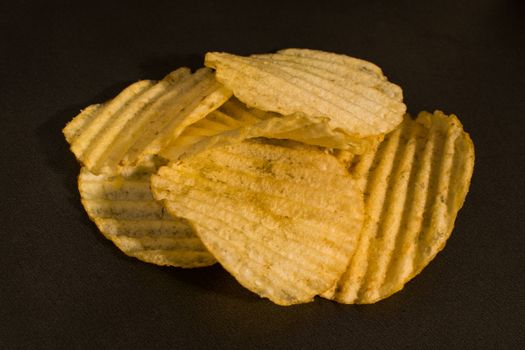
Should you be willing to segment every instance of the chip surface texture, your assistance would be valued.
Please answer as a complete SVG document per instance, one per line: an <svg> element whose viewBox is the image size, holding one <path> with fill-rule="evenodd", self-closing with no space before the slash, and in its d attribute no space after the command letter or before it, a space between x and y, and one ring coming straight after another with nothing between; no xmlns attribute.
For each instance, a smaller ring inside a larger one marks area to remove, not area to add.
<svg viewBox="0 0 525 350"><path fill-rule="evenodd" d="M152 190L155 198L162 201L169 213L188 219L207 248L228 271L246 288L281 305L288 305L307 302L334 285L343 272L355 249L363 218L363 195L345 168L336 158L314 147L288 142L256 139L233 145L213 149L160 168L158 174L152 177Z"/></svg>

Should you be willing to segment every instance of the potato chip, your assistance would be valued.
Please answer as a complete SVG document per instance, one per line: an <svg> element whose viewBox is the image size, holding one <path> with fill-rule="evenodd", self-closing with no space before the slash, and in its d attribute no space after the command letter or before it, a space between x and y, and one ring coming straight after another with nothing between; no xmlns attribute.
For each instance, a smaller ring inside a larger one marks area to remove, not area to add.
<svg viewBox="0 0 525 350"><path fill-rule="evenodd" d="M444 246L452 231L457 213L462 206L467 193L474 165L474 148L470 137L463 131L461 123L454 115L448 117L437 110L433 115L422 111L415 121L408 116L400 127L388 135L375 151L353 158L351 170L365 195L365 209L366 217L357 250L344 274L334 289L322 295L344 303L373 303L401 290L406 283L423 269Z"/></svg>
<svg viewBox="0 0 525 350"><path fill-rule="evenodd" d="M215 148L160 168L157 175L152 176L152 191L156 199L161 200L168 211L174 215L188 219L207 248L225 268L246 288L281 305L287 305L311 301L317 295L334 285L345 269L348 261L354 251L363 219L363 196L344 166L333 156L314 147L299 144L256 139L224 147Z"/></svg>
<svg viewBox="0 0 525 350"><path fill-rule="evenodd" d="M233 92L237 98L249 106L268 111L272 111L287 115L302 113L310 117L328 117L331 129L343 131L356 139L387 133L400 124L407 107L402 103L402 93L399 87L389 82L378 67L368 62L343 55L339 55L312 50L300 49L287 49L274 54L256 55L245 57L224 53L214 52L206 54L205 61L206 66L216 69L216 78Z"/></svg>
<svg viewBox="0 0 525 350"><path fill-rule="evenodd" d="M150 178L155 169L138 168L134 173L122 176L93 175L86 168L82 168L79 178L79 188L83 205L90 217L95 223L101 232L121 250L128 255L150 263L182 267L197 267L213 265L216 261L213 256L209 253L186 220L170 216L159 203L153 199L150 189Z"/></svg>
<svg viewBox="0 0 525 350"><path fill-rule="evenodd" d="M170 143L160 152L160 155L166 159L172 160L176 160L184 153L185 153L195 145L202 141L231 130L235 130L243 127L252 125L264 120L278 116L277 114L247 108L243 103L233 97L218 109L212 112L202 119L197 122L186 127L178 137L172 139Z"/></svg>
<svg viewBox="0 0 525 350"><path fill-rule="evenodd" d="M182 155L189 155L201 152L207 149L241 142L246 139L261 137L296 141L311 145L329 148L357 151L361 153L370 148L377 136L358 140L353 139L341 131L331 129L328 122L328 118L310 117L301 113L285 116L271 112L266 112L248 107L233 97L217 110L211 113L205 118L196 123L189 126L159 154L163 157L170 160L176 160Z"/></svg>
<svg viewBox="0 0 525 350"><path fill-rule="evenodd" d="M140 81L128 87L112 100L103 104L90 106L83 111L64 128L64 134L78 160L93 173L114 175L122 172L122 167L135 165L148 161L155 155L174 137L178 136L185 127L201 119L222 104L231 96L231 92L218 83L209 69L203 68L191 74L189 68L180 68L170 74L160 82Z"/></svg>

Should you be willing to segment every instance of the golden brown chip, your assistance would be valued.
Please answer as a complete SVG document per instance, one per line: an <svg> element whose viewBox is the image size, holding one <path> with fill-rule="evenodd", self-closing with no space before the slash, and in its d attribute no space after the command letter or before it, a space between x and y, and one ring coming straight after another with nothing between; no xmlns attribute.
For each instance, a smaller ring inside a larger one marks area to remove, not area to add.
<svg viewBox="0 0 525 350"><path fill-rule="evenodd" d="M142 162L147 162L155 155L174 137L178 136L185 127L201 119L222 104L231 96L231 92L216 82L210 70L203 68L191 74L189 68L180 68L170 74L160 82L140 81L123 90L117 97L103 104L90 106L83 111L64 128L64 134L78 160L93 173L116 174L122 172L122 168L128 166L132 167Z"/></svg>
<svg viewBox="0 0 525 350"><path fill-rule="evenodd" d="M237 98L249 106L268 111L273 111L287 116L298 112L310 117L328 117L332 130L341 130L356 139L382 134L393 130L402 120L406 107L402 102L401 88L387 81L378 67L370 63L347 56L306 49L289 49L280 51L274 54L256 55L245 57L224 53L213 52L206 55L205 64L209 67L216 69L216 78L233 92Z"/></svg>
<svg viewBox="0 0 525 350"><path fill-rule="evenodd" d="M220 148L215 148L160 168L157 175L152 176L152 190L155 198L161 200L169 213L188 219L207 248L225 268L246 288L281 305L287 305L311 301L317 295L334 285L343 272L354 250L363 220L363 197L344 166L334 157L314 147L294 143L272 142L265 140L252 140Z"/></svg>
<svg viewBox="0 0 525 350"><path fill-rule="evenodd" d="M441 112L430 113L422 112L415 121L407 116L400 127L388 135L375 151L353 158L351 170L364 193L366 217L357 250L344 274L335 288L322 295L344 303L373 303L401 290L406 283L423 269L444 246L452 231L457 213L462 206L469 186L474 164L474 148L470 137L463 131L461 123L454 115L447 117Z"/></svg>
<svg viewBox="0 0 525 350"><path fill-rule="evenodd" d="M197 122L186 127L178 137L172 139L170 143L160 152L160 155L166 159L172 160L176 160L183 154L188 152L193 153L196 151L189 151L197 144L203 141L207 143L211 141L204 141L216 136L234 130L250 126L267 119L280 116L276 114L247 108L243 103L233 97L222 105L219 109L212 112L202 119ZM208 147L202 145L203 150ZM215 144L218 142L211 142Z"/></svg>
<svg viewBox="0 0 525 350"><path fill-rule="evenodd" d="M183 155L189 155L201 152L212 147L218 147L241 142L246 139L261 137L297 141L302 143L334 149L352 150L354 152L363 153L374 143L378 136L357 140L338 130L331 129L328 118L321 118L309 117L301 113L285 116L271 112L266 112L248 107L233 97L217 110L211 113L205 118L196 123L189 126L160 153L163 158L171 160L176 160Z"/></svg>
<svg viewBox="0 0 525 350"><path fill-rule="evenodd" d="M82 168L79 178L79 189L84 207L91 218L105 237L114 242L117 247L128 255L150 263L182 267L197 267L213 265L216 261L213 256L209 253L186 220L170 216L159 203L153 199L150 189L150 178L155 169L136 169L134 173L122 176L93 175L86 168Z"/></svg>

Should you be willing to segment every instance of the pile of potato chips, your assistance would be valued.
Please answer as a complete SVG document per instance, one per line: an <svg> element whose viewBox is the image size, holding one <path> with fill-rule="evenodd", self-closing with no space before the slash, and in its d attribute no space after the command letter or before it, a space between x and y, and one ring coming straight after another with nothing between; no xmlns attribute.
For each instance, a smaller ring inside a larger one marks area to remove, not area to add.
<svg viewBox="0 0 525 350"><path fill-rule="evenodd" d="M101 232L126 254L150 263L190 268L208 266L218 262L246 288L280 305L310 302L317 295L344 303L374 303L398 291L427 265L445 245L467 193L474 164L474 146L455 115L422 112L414 119L407 115L400 87L388 81L379 67L369 62L343 55L307 49L286 49L273 53L245 57L215 52L206 54L205 67L193 73L188 68L179 68L160 81L138 81L109 101L87 107L64 128L63 132L82 168L78 180L82 204Z"/></svg>

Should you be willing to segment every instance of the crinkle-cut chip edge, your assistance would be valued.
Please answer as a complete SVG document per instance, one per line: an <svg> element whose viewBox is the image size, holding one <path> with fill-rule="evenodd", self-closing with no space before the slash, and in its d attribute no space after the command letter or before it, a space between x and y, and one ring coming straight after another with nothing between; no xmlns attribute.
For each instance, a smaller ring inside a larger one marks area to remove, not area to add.
<svg viewBox="0 0 525 350"><path fill-rule="evenodd" d="M277 53L287 55L302 57L312 58L320 60L327 62L353 66L355 65L366 66L368 72L380 77L384 77L383 73L380 67L373 63L369 61L361 59L347 55L324 51L320 50L299 48L288 48L277 51Z"/></svg>
<svg viewBox="0 0 525 350"><path fill-rule="evenodd" d="M168 266L182 268L191 268L206 267L214 265L217 262L213 256L207 251L175 251L167 249L149 249L130 251L127 247L128 243L124 240L134 240L140 245L140 238L126 237L128 236L123 237L103 233L106 238L114 243L117 248L126 255L137 259L144 262L162 266ZM198 239L197 235L194 239Z"/></svg>

